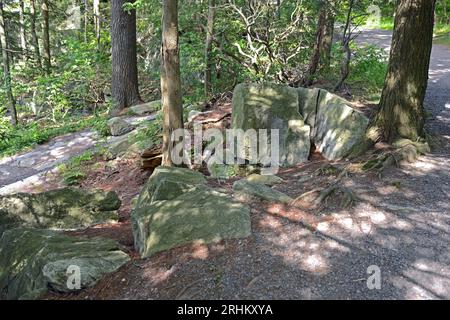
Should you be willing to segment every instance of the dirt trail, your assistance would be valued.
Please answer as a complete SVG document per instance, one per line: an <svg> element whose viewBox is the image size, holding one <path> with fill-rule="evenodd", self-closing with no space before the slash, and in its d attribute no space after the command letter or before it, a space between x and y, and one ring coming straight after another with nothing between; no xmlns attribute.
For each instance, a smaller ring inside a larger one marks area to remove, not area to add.
<svg viewBox="0 0 450 320"><path fill-rule="evenodd" d="M6 158L0 159L0 195L19 191L31 184L35 184L45 178L46 173L51 171L60 164L66 162L75 156L93 147L101 142L96 133L90 129L86 131L77 132L57 137L44 144L39 146L28 152ZM143 121L155 119L153 115L144 117L130 117L125 120L130 123L135 125ZM105 143L108 144L115 141L118 137L109 137Z"/></svg>
<svg viewBox="0 0 450 320"><path fill-rule="evenodd" d="M56 299L67 298L85 299L98 298L121 299L341 299L450 299L450 149L449 145L450 97L450 50L442 46L434 46L426 106L433 116L426 125L433 131L444 136L448 144L415 162L401 168L389 167L382 177L372 173L351 174L346 181L346 186L354 190L361 200L350 210L330 209L319 223L306 227L301 212L286 212L285 208L272 203L255 203L252 208L252 236L244 240L227 241L216 245L194 245L163 252L145 260L135 259L125 268L101 281L97 286L76 295L65 296L55 295ZM301 178L308 175L318 164L310 163L281 173L286 182L277 188L281 191L299 193L305 186ZM359 40L389 47L390 37L387 31L365 31ZM380 270L381 288L372 290L367 287L368 270Z"/></svg>

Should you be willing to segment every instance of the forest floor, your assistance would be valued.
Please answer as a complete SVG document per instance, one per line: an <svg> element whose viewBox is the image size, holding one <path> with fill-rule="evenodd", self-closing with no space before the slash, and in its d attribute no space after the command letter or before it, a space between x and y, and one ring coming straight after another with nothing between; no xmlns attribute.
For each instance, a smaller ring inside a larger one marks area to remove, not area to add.
<svg viewBox="0 0 450 320"><path fill-rule="evenodd" d="M148 177L148 173L137 174L136 159L115 160L112 165L105 162L98 166L101 170L91 172L81 187L114 190L123 198L119 224L103 225L71 233L77 235L110 237L118 240L132 257L132 261L118 271L105 277L94 287L76 294L64 294L50 293L43 299L450 299L450 49L436 44L433 48L426 107L430 114L427 124L428 130L441 137L441 145L429 154L420 157L416 162L386 169L382 174L361 171L359 163L339 162L333 163L333 168L347 168L348 174L342 183L356 194L359 200L349 209L343 209L332 199L320 209L292 207L275 203L252 202L252 235L247 239L225 241L210 245L190 245L159 253L147 259L140 259L133 249L132 233L129 221L130 203ZM320 170L330 163L315 153L308 163L280 171L279 175L286 181L275 188L294 197L328 183L337 177L335 170ZM365 30L359 39L388 48L390 43L390 31ZM367 285L368 267L379 266L381 273L381 288L370 290ZM230 190L234 180L209 182Z"/></svg>

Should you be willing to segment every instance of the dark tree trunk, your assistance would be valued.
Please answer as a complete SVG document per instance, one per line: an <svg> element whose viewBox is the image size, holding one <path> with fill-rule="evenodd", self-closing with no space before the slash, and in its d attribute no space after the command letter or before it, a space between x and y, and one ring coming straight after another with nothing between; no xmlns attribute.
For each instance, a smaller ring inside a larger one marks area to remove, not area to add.
<svg viewBox="0 0 450 320"><path fill-rule="evenodd" d="M112 96L114 100L114 105L110 115L117 115L122 110L141 102L138 86L137 52L136 45L136 10L124 11L123 6L129 0L111 0L111 35L112 57Z"/></svg>
<svg viewBox="0 0 450 320"><path fill-rule="evenodd" d="M24 61L28 55L28 48L26 38L25 18L24 7L24 1L20 0L19 6L20 10L19 13L20 33L20 39L22 54Z"/></svg>
<svg viewBox="0 0 450 320"><path fill-rule="evenodd" d="M5 26L5 22L3 8L3 0L0 0L0 49L2 54L2 58L4 81L4 85L6 92L8 100L8 108L10 112L12 126L16 126L18 122L15 101L12 91L11 79L10 66L9 56L7 50L8 46L8 42L7 27Z"/></svg>
<svg viewBox="0 0 450 320"><path fill-rule="evenodd" d="M161 81L162 105L164 117L163 124L163 165L171 166L173 163L171 155L171 151L173 148L173 141L171 141L171 135L176 129L183 128L183 120L181 88L179 50L178 21L178 0L163 0L163 7L162 32L161 61Z"/></svg>
<svg viewBox="0 0 450 320"><path fill-rule="evenodd" d="M212 91L212 70L213 62L211 56L213 39L214 35L214 27L216 7L216 0L209 0L208 7L208 13L206 29L205 52L205 64L206 62L205 77L204 87L205 95L205 99L209 101Z"/></svg>
<svg viewBox="0 0 450 320"><path fill-rule="evenodd" d="M331 52L333 39L334 35L334 31L335 15L332 9L327 8L325 25L323 31L323 35L321 40L322 42L320 46L320 65L322 69L328 70L330 66L331 58Z"/></svg>
<svg viewBox="0 0 450 320"><path fill-rule="evenodd" d="M44 62L45 66L45 70L48 75L50 74L51 70L51 57L50 40L50 36L49 15L49 11L48 0L42 0L41 8L43 29L43 41L45 56Z"/></svg>
<svg viewBox="0 0 450 320"><path fill-rule="evenodd" d="M35 58L38 65L38 67L42 69L42 62L39 45L39 40L37 35L36 26L36 11L35 0L30 0L30 19L31 21L30 26L30 30L32 39L32 43L34 51Z"/></svg>
<svg viewBox="0 0 450 320"><path fill-rule="evenodd" d="M424 135L423 129L425 121L423 103L426 94L433 33L433 17L435 0L401 0L397 5L392 43L388 70L378 111L368 131L368 136L373 142L381 139L391 142L398 138L407 138L415 141Z"/></svg>
<svg viewBox="0 0 450 320"><path fill-rule="evenodd" d="M312 54L311 55L309 63L308 68L304 77L303 85L310 86L313 82L313 78L318 68L320 60L321 48L323 41L323 37L325 33L326 23L327 9L325 3L321 3L321 7L320 7L315 41Z"/></svg>

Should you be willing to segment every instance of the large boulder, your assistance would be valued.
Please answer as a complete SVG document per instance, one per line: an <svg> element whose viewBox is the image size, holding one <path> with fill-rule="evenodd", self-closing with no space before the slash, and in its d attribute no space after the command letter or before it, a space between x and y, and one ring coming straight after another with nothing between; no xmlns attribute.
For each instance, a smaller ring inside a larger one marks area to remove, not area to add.
<svg viewBox="0 0 450 320"><path fill-rule="evenodd" d="M34 229L18 229L6 230L0 239L0 299L35 299L46 293L49 288L63 292L70 292L89 287L93 285L106 274L116 270L129 261L128 255L119 250L118 244L114 240L100 238L86 239L63 235L55 231ZM79 270L79 288L76 281L72 282L69 277Z"/></svg>
<svg viewBox="0 0 450 320"><path fill-rule="evenodd" d="M122 203L115 192L105 192L98 190L89 191L75 188L64 188L36 194L22 193L0 196L0 231L12 228L17 226L37 228L60 229L75 229L87 227L94 224L116 221L118 220L118 215L117 211Z"/></svg>
<svg viewBox="0 0 450 320"><path fill-rule="evenodd" d="M131 215L135 245L136 250L140 253L143 258L148 257L155 253L175 247L195 242L206 243L211 243L230 238L243 238L249 236L251 232L250 210L248 206L235 201L230 196L213 190L203 185L198 185L172 200L156 201L150 205L136 208Z"/></svg>
<svg viewBox="0 0 450 320"><path fill-rule="evenodd" d="M206 183L206 179L201 173L184 168L159 166L155 170L144 186L140 194L136 204L136 208L139 208L151 205L153 202L165 200L171 200L183 193L193 189L197 185L201 185Z"/></svg>
<svg viewBox="0 0 450 320"><path fill-rule="evenodd" d="M279 164L283 166L295 165L307 161L310 150L310 127L304 123L304 119L299 112L299 100L297 90L284 85L272 84L240 84L235 88L233 97L232 124L232 129L241 129L245 130L254 129L258 132L259 129L268 129L268 138L272 129L279 129L279 141L280 155ZM244 148L237 150L239 157L253 161L258 161L269 153L260 150L259 159L249 159L246 149L250 148L253 142L245 139Z"/></svg>
<svg viewBox="0 0 450 320"><path fill-rule="evenodd" d="M239 201L250 202L256 199L260 199L271 202L277 202L289 204L294 200L287 195L283 193L273 189L266 185L259 183L251 182L245 179L242 180L236 181L233 185L233 189L235 196Z"/></svg>
<svg viewBox="0 0 450 320"><path fill-rule="evenodd" d="M134 126L123 119L119 117L115 117L108 120L108 125L110 132L112 136L121 136L130 132L134 130L135 128Z"/></svg>
<svg viewBox="0 0 450 320"><path fill-rule="evenodd" d="M344 158L354 154L358 154L365 145L365 133L369 120L364 114L351 107L349 102L342 98L322 89L312 89L298 88L300 112L305 118L306 123L311 126L311 139L323 156L329 160L336 160Z"/></svg>

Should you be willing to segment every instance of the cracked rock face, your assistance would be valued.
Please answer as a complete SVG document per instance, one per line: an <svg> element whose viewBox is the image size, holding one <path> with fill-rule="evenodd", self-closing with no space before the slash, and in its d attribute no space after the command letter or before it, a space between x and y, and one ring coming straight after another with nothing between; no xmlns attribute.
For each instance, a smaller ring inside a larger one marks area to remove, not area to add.
<svg viewBox="0 0 450 320"><path fill-rule="evenodd" d="M300 111L305 118L307 123L312 127L311 134L311 140L326 159L331 160L336 160L344 158L354 153L358 153L359 148L363 148L365 132L370 120L360 112L352 108L349 102L342 98L321 89L312 89L298 88L300 107Z"/></svg>
<svg viewBox="0 0 450 320"><path fill-rule="evenodd" d="M240 84L235 88L233 97L232 126L233 129L241 129L246 131L253 128L257 132L261 129L268 129L268 138L270 138L272 129L279 129L279 164L283 166L289 166L298 164L307 161L310 150L310 127L304 122L304 118L299 111L298 93L296 89L284 85L272 84ZM238 157L252 161L261 161L265 157L270 155L270 145L266 148L259 148L258 159L252 159L246 151L250 148L253 148L254 138L250 137L245 137L243 143L243 147L237 149Z"/></svg>
<svg viewBox="0 0 450 320"><path fill-rule="evenodd" d="M235 89L233 99L232 128L245 130L254 129L279 130L279 164L283 166L293 166L307 161L310 153L311 144L315 145L325 158L329 160L338 160L360 152L364 145L364 134L369 122L368 118L358 111L352 108L348 101L321 89L291 88L285 85L273 84L240 84ZM243 147L237 150L239 157L252 161L258 161L271 152L267 151L259 154L259 159L252 159L245 151L254 147L252 139L245 136L243 140Z"/></svg>

